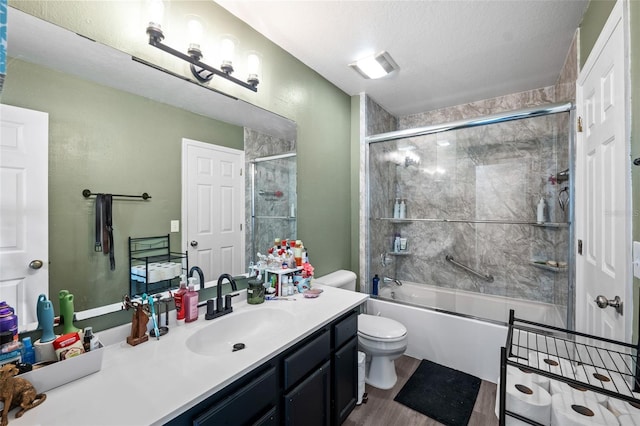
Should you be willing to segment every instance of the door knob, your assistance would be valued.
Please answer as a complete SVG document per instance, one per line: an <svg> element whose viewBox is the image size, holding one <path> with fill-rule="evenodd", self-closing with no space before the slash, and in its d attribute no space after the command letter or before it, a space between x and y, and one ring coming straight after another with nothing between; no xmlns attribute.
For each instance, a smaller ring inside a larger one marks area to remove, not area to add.
<svg viewBox="0 0 640 426"><path fill-rule="evenodd" d="M43 265L43 261L41 260L33 260L28 264L29 268L36 270L41 268Z"/></svg>
<svg viewBox="0 0 640 426"><path fill-rule="evenodd" d="M190 245L195 248L196 247L198 246L198 242L194 240L190 242Z"/></svg>
<svg viewBox="0 0 640 426"><path fill-rule="evenodd" d="M614 308L618 314L623 315L623 303L619 296L614 296L616 297L611 300L602 295L596 296L595 302L597 306L603 309L609 306Z"/></svg>

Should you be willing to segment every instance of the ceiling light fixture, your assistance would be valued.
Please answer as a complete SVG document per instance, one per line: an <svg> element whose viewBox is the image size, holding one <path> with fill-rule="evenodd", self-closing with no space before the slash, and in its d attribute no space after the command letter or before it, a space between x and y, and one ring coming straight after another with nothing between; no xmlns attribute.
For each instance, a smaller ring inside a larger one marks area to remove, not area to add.
<svg viewBox="0 0 640 426"><path fill-rule="evenodd" d="M222 43L223 50L222 54L223 58L220 70L200 61L203 56L200 46L203 30L202 26L199 22L192 20L188 24L190 35L192 39L186 54L162 43L164 36L161 26L162 17L164 8L161 0L151 0L151 18L146 31L149 37L149 44L180 59L190 63L190 68L193 75L200 83L207 83L216 75L257 93L259 61L259 56L254 53L249 54L248 62L250 69L246 83L230 75L234 70L232 62L234 49L233 39L225 38Z"/></svg>
<svg viewBox="0 0 640 426"><path fill-rule="evenodd" d="M399 69L397 63L393 60L388 52L384 51L377 54L366 57L349 64L349 66L357 72L363 77L367 79L377 79L385 76Z"/></svg>

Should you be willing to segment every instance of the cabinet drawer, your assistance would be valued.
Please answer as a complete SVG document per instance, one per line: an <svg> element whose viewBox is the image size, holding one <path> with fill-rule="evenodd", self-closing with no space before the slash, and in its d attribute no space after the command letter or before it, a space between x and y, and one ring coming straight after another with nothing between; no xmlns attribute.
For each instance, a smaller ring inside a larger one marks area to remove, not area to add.
<svg viewBox="0 0 640 426"><path fill-rule="evenodd" d="M338 323L334 325L334 348L337 349L357 334L357 319L358 317L357 312L352 312L350 315Z"/></svg>
<svg viewBox="0 0 640 426"><path fill-rule="evenodd" d="M261 417L266 411L277 404L278 384L276 369L272 367L260 376L235 392L214 405L193 420L193 426L216 425L226 425L249 424L263 420Z"/></svg>
<svg viewBox="0 0 640 426"><path fill-rule="evenodd" d="M330 350L330 333L326 331L295 352L291 355L284 358L283 364L284 376L284 388L287 389L308 374L311 370L322 362L329 358Z"/></svg>

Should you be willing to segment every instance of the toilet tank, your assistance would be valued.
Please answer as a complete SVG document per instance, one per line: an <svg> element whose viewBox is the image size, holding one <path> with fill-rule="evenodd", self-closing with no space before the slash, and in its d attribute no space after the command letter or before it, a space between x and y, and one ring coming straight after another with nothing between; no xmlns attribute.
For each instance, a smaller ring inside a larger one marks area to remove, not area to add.
<svg viewBox="0 0 640 426"><path fill-rule="evenodd" d="M354 272L347 270L339 270L329 274L313 279L314 283L327 286L336 287L348 290L355 291L356 287L356 282L357 276Z"/></svg>

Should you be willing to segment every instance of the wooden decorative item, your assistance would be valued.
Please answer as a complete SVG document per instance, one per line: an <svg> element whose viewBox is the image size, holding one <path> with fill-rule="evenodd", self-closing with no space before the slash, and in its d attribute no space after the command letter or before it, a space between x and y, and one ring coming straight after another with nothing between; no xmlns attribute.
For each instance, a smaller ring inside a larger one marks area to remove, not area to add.
<svg viewBox="0 0 640 426"><path fill-rule="evenodd" d="M13 364L9 363L4 365L0 369L0 401L4 401L0 425L3 426L8 426L8 414L11 409L20 406L21 408L15 415L16 418L21 417L26 411L39 405L46 400L46 396L44 393L38 394L32 384L25 379L19 377L15 377L18 373L18 368Z"/></svg>
<svg viewBox="0 0 640 426"><path fill-rule="evenodd" d="M141 343L146 342L149 338L148 334L146 333L149 317L145 310L143 305L137 302L130 301L129 297L126 295L122 303L127 310L133 307L134 311L132 319L131 333L126 340L128 344L135 346Z"/></svg>

